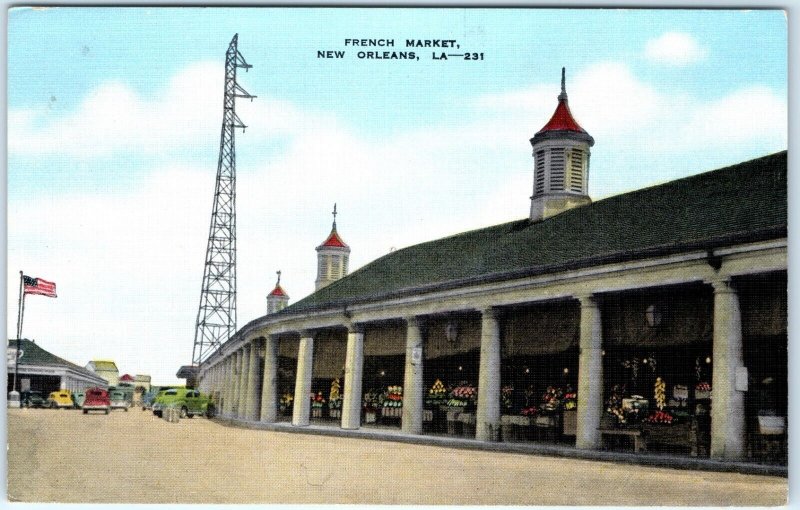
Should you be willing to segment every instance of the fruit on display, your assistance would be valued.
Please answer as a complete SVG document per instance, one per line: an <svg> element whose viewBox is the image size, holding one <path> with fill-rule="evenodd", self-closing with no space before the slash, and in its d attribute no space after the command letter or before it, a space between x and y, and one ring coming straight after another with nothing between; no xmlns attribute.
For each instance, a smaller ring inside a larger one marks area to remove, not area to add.
<svg viewBox="0 0 800 510"><path fill-rule="evenodd" d="M279 403L279 407L281 411L285 411L289 410L292 406L294 397L292 393L284 393L281 397Z"/></svg>
<svg viewBox="0 0 800 510"><path fill-rule="evenodd" d="M660 410L658 410L646 418L645 422L649 423L666 424L670 424L674 421L674 417L670 413Z"/></svg>
<svg viewBox="0 0 800 510"><path fill-rule="evenodd" d="M385 398L383 402L383 407L402 407L402 398L403 390L402 386L396 385L398 386L389 386L387 389L387 393Z"/></svg>
<svg viewBox="0 0 800 510"><path fill-rule="evenodd" d="M539 412L539 411L538 407L537 407L532 406L522 409L521 414L523 416L527 416L531 417L536 416Z"/></svg>
<svg viewBox="0 0 800 510"><path fill-rule="evenodd" d="M564 409L568 410L577 409L577 393L573 391L564 394L563 401Z"/></svg>
<svg viewBox="0 0 800 510"><path fill-rule="evenodd" d="M666 385L662 378L657 377L654 384L654 395L656 406L659 411L663 410L666 404Z"/></svg>
<svg viewBox="0 0 800 510"><path fill-rule="evenodd" d="M510 410L513 406L513 399L512 401L513 393L513 387L509 385L502 387L501 392L501 408L504 410Z"/></svg>
<svg viewBox="0 0 800 510"><path fill-rule="evenodd" d="M323 396L321 391L316 394L316 396L312 391L311 396L311 407L314 408L322 408L326 402Z"/></svg>
<svg viewBox="0 0 800 510"><path fill-rule="evenodd" d="M341 387L340 378L335 378L332 383L329 395L329 407L332 409L340 408L342 403L341 391Z"/></svg>
<svg viewBox="0 0 800 510"><path fill-rule="evenodd" d="M448 398L448 392L445 386L440 379L436 379L435 383L433 385L429 390L425 400L425 404L432 406L445 405Z"/></svg>
<svg viewBox="0 0 800 510"><path fill-rule="evenodd" d="M711 390L711 385L707 382L700 382L696 385L695 390L697 391L701 391L710 392Z"/></svg>
<svg viewBox="0 0 800 510"><path fill-rule="evenodd" d="M462 382L450 392L450 400L446 403L450 407L465 407L474 401L477 397L477 389L467 382Z"/></svg>

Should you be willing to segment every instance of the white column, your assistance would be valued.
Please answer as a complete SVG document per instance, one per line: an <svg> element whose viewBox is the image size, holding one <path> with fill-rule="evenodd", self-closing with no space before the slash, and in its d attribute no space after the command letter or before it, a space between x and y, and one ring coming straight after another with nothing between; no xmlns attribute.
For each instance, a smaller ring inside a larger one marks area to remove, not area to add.
<svg viewBox="0 0 800 510"><path fill-rule="evenodd" d="M499 324L497 318L497 311L491 308L482 311L480 364L479 369L478 396L476 422L476 439L482 441L498 441L500 428L500 405L501 361Z"/></svg>
<svg viewBox="0 0 800 510"><path fill-rule="evenodd" d="M601 443L601 436L598 430L603 409L603 390L602 329L600 309L597 299L591 295L578 297L581 303L580 322L580 350L579 359L577 421L576 448L589 449L599 448Z"/></svg>
<svg viewBox="0 0 800 510"><path fill-rule="evenodd" d="M745 432L744 392L736 390L736 374L738 367L743 366L743 344L740 306L737 292L731 285L730 278L712 282L714 290L713 344L711 424L711 445L710 454L713 459L737 460L743 457L746 443Z"/></svg>
<svg viewBox="0 0 800 510"><path fill-rule="evenodd" d="M278 354L279 338L271 335L265 339L265 357L261 400L260 421L271 423L277 421L278 403Z"/></svg>
<svg viewBox="0 0 800 510"><path fill-rule="evenodd" d="M237 418L246 418L247 412L247 405L248 385L249 379L248 375L249 371L250 345L248 344L241 348L241 356L239 380L239 389L237 413Z"/></svg>
<svg viewBox="0 0 800 510"><path fill-rule="evenodd" d="M295 426L308 426L310 415L310 396L312 380L313 356L313 347L314 341L312 332L307 331L302 331L298 351L297 369L293 410L293 415L292 424Z"/></svg>
<svg viewBox="0 0 800 510"><path fill-rule="evenodd" d="M401 428L404 433L413 434L421 434L423 427L423 400L424 396L423 377L423 341L420 320L415 317L406 318L407 325L404 382L403 393L402 424ZM414 357L415 352L419 355Z"/></svg>
<svg viewBox="0 0 800 510"><path fill-rule="evenodd" d="M249 365L247 375L248 380L247 385L246 408L245 418L248 420L258 420L258 407L260 395L258 393L258 381L260 357L260 351L262 343L262 339L256 339L251 342L249 352Z"/></svg>
<svg viewBox="0 0 800 510"><path fill-rule="evenodd" d="M224 414L229 416L232 410L233 390L234 381L233 378L233 366L235 358L235 353L226 357L223 368L223 396L224 400L223 405L223 410Z"/></svg>
<svg viewBox="0 0 800 510"><path fill-rule="evenodd" d="M342 415L341 427L345 429L359 429L361 420L363 357L363 350L364 336L363 329L358 325L349 325L345 366L345 376Z"/></svg>
<svg viewBox="0 0 800 510"><path fill-rule="evenodd" d="M233 392L231 402L231 417L235 418L238 416L239 408L239 398L241 387L240 383L241 367L242 355L241 350L237 350L235 354L232 379L233 381Z"/></svg>

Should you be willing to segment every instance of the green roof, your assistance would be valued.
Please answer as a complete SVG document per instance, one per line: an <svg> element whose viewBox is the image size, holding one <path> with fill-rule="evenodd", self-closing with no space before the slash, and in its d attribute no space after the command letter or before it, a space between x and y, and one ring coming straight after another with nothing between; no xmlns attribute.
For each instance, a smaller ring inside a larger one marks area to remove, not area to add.
<svg viewBox="0 0 800 510"><path fill-rule="evenodd" d="M33 341L26 339L20 339L20 349L23 353L22 357L18 359L20 365L40 365L65 366L82 373L90 374L96 378L96 374L82 367L57 356L42 348ZM16 339L8 339L8 346L12 348L16 348Z"/></svg>
<svg viewBox="0 0 800 510"><path fill-rule="evenodd" d="M569 269L752 241L785 237L787 229L787 151L601 200L589 205L572 209L534 224L525 219L463 233L398 250L380 258L279 312L284 315L414 294L488 281L498 281Z"/></svg>
<svg viewBox="0 0 800 510"><path fill-rule="evenodd" d="M93 363L96 371L111 371L118 372L118 369L116 365L113 361L105 360L92 360L91 363Z"/></svg>

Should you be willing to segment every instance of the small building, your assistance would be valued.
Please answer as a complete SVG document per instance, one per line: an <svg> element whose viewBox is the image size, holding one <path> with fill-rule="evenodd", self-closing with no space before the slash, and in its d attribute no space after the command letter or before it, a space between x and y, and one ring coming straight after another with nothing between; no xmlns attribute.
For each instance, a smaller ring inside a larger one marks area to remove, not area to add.
<svg viewBox="0 0 800 510"><path fill-rule="evenodd" d="M151 384L151 376L141 374L137 374L134 379L135 385L137 389L141 388L140 393L144 393L150 390Z"/></svg>
<svg viewBox="0 0 800 510"><path fill-rule="evenodd" d="M53 354L39 346L34 341L27 339L21 339L19 343L19 352L16 339L9 339L7 350L7 370L8 378L7 383L8 393L14 389L15 374L17 378L16 386L18 391L25 391L32 390L39 391L46 396L51 392L61 389L65 389L75 392L96 386L107 388L107 381L90 371ZM18 352L18 364L15 364L14 359Z"/></svg>
<svg viewBox="0 0 800 510"><path fill-rule="evenodd" d="M106 380L109 386L117 386L119 383L119 371L114 361L108 360L91 360L86 366L86 368Z"/></svg>

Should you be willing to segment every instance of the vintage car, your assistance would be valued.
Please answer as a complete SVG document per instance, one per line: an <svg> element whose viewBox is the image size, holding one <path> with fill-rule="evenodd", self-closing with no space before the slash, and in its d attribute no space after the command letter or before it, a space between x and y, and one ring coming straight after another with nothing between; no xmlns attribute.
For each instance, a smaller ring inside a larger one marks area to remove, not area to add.
<svg viewBox="0 0 800 510"><path fill-rule="evenodd" d="M106 414L110 413L111 402L107 391L101 388L90 388L85 391L85 397L82 408L84 414L88 414L89 411L102 411Z"/></svg>
<svg viewBox="0 0 800 510"><path fill-rule="evenodd" d="M22 407L31 408L42 408L46 406L46 399L42 395L41 391L32 390L21 392L20 397L20 402Z"/></svg>
<svg viewBox="0 0 800 510"><path fill-rule="evenodd" d="M162 416L163 409L172 408L179 409L181 418L190 418L196 415L207 415L209 411L210 398L206 395L196 390L184 388L173 388L159 393L153 404L153 413L157 416Z"/></svg>
<svg viewBox="0 0 800 510"><path fill-rule="evenodd" d="M131 404L126 392L118 390L112 390L109 392L110 404L110 409L123 409L127 412Z"/></svg>
<svg viewBox="0 0 800 510"><path fill-rule="evenodd" d="M55 391L50 393L45 405L48 407L55 409L70 409L74 407L71 392L65 389Z"/></svg>
<svg viewBox="0 0 800 510"><path fill-rule="evenodd" d="M83 403L85 399L85 391L84 393L83 389L72 394L73 404L74 402L74 407L79 409L82 408Z"/></svg>

